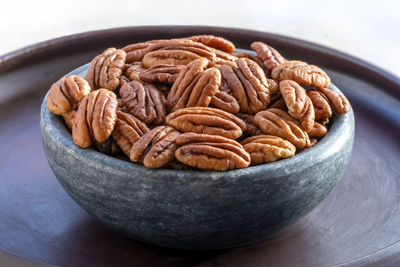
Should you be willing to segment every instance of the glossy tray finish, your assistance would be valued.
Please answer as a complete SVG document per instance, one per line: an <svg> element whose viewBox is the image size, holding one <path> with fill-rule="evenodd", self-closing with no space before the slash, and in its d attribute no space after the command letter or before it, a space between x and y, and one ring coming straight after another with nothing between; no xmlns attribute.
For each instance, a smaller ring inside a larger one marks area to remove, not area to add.
<svg viewBox="0 0 400 267"><path fill-rule="evenodd" d="M39 263L69 266L143 265L187 266L194 264L224 266L277 266L315 266L350 265L392 266L400 260L400 208L399 204L400 186L400 79L369 64L342 53L307 42L261 32L225 28L190 26L152 26L123 28L92 32L60 38L32 46L0 57L0 212L0 264L11 262L22 265L27 261L23 257ZM237 249L202 252L179 251L146 245L130 239L104 227L79 207L64 191L54 176L45 158L41 142L39 123L40 103L49 86L62 75L90 60L94 56L109 46L120 47L129 43L151 39L190 35L199 33L207 33L225 36L235 42L239 48L247 48L253 40L264 41L274 46L289 58L298 58L320 66L327 70L333 81L350 99L355 113L356 123L356 135L352 158L343 178L326 199L310 214L299 222L266 241L256 245Z"/></svg>

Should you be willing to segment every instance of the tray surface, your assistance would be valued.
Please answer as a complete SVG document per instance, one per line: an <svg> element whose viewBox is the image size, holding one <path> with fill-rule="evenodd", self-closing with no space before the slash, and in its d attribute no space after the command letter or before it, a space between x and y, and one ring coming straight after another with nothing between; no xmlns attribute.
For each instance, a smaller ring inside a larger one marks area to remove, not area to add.
<svg viewBox="0 0 400 267"><path fill-rule="evenodd" d="M400 260L400 144L400 80L369 64L339 52L299 40L260 32L214 27L174 26L158 27L131 27L86 33L52 40L0 57L0 143L0 251L0 264L12 262L23 266L27 261L23 257L39 263L69 266L147 265L186 266L197 264L204 266L278 266L294 266L371 265L392 266ZM225 36L235 42L239 48L247 48L253 40L265 41L275 47L289 58L298 58L320 66L326 70L336 85L348 96L355 112L356 124L356 136L352 158L343 178L324 201L304 219L260 244L237 249L200 252L180 251L150 246L132 240L104 227L79 207L64 191L54 176L46 160L42 146L39 125L39 114L42 98L52 83L64 74L88 61L109 46L120 47L129 43L151 39L190 35L199 33L207 33ZM8 253L20 255L20 259Z"/></svg>

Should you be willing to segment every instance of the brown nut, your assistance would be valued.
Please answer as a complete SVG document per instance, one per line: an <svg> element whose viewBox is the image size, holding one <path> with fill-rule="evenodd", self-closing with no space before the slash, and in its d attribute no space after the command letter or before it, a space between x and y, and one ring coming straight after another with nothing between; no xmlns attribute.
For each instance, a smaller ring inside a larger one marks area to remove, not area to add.
<svg viewBox="0 0 400 267"><path fill-rule="evenodd" d="M76 75L69 75L71 76L61 78L59 84L55 83L51 86L49 94L47 100L47 106L49 111L55 114L60 115L67 113L76 108L84 97L90 93L91 89L87 81L80 77Z"/></svg>
<svg viewBox="0 0 400 267"><path fill-rule="evenodd" d="M278 136L285 139L289 141L298 148L301 149L309 145L310 140L308 135L292 117L284 111L277 109L271 108L264 111L258 112L255 116L255 121L258 127L266 134L271 135Z"/></svg>
<svg viewBox="0 0 400 267"><path fill-rule="evenodd" d="M209 47L210 47L223 51L227 53L232 53L235 51L235 47L233 43L226 39L221 37L210 35L196 35L194 36L188 37L185 39L189 39L196 42L199 42Z"/></svg>
<svg viewBox="0 0 400 267"><path fill-rule="evenodd" d="M239 52L235 52L232 54L238 58L242 58L243 57L253 60L253 56L248 53L244 51L237 51Z"/></svg>
<svg viewBox="0 0 400 267"><path fill-rule="evenodd" d="M300 84L313 86L317 88L324 88L329 87L331 81L329 77L323 70L318 67L314 65L310 65L304 62L300 61L288 61L277 66L272 69L271 74L272 78L278 80L291 80L295 81Z"/></svg>
<svg viewBox="0 0 400 267"><path fill-rule="evenodd" d="M324 120L330 118L332 115L332 111L329 103L325 97L321 95L322 94L318 92L313 90L308 90L307 95L311 100L314 107L315 115L315 120Z"/></svg>
<svg viewBox="0 0 400 267"><path fill-rule="evenodd" d="M148 68L158 65L186 65L196 59L201 58L202 57L190 51L180 50L166 50L162 49L147 53L143 58L142 62L145 67Z"/></svg>
<svg viewBox="0 0 400 267"><path fill-rule="evenodd" d="M240 109L239 105L236 99L229 93L225 91L217 91L217 92L211 99L211 104L212 106L228 112L234 114L238 113Z"/></svg>
<svg viewBox="0 0 400 267"><path fill-rule="evenodd" d="M140 78L140 73L145 70L145 69L142 63L140 62L136 62L132 64L126 69L126 74L130 82L131 81L135 81L142 82L142 81ZM121 86L123 86L122 84Z"/></svg>
<svg viewBox="0 0 400 267"><path fill-rule="evenodd" d="M270 104L270 96L269 87L272 83L268 83L263 70L253 61L246 58L238 58L237 63L238 67L231 67L224 65L220 67L223 79L225 80L231 90L233 95L238 101L240 108L240 112L252 114L265 109Z"/></svg>
<svg viewBox="0 0 400 267"><path fill-rule="evenodd" d="M62 114L62 116L64 120L64 121L69 129L72 130L74 118L75 118L76 112L75 110L72 110L66 113Z"/></svg>
<svg viewBox="0 0 400 267"><path fill-rule="evenodd" d="M311 101L307 95L305 89L296 82L291 80L284 80L279 83L280 92L283 98L288 109L288 113L295 118L301 121L301 125L306 132L310 132L313 127L315 118L314 107Z"/></svg>
<svg viewBox="0 0 400 267"><path fill-rule="evenodd" d="M293 157L296 151L296 147L288 141L276 136L266 135L259 135L257 136L249 137L242 141L241 143L244 149L250 154L251 160L251 164L254 165L273 162L278 160L282 158L286 158Z"/></svg>
<svg viewBox="0 0 400 267"><path fill-rule="evenodd" d="M119 92L121 96L123 105L128 109L131 114L137 117L145 122L149 124L151 123L160 124L165 121L166 111L165 105L166 101L164 96L154 85L150 84L143 84L139 82L135 81L131 81L130 83L126 84L121 88Z"/></svg>
<svg viewBox="0 0 400 267"><path fill-rule="evenodd" d="M267 45L267 44L260 42L253 42L250 46L252 50L256 52L257 56L261 59L265 67L268 71L270 71L275 67L281 64L286 62L285 58L281 56L279 52L272 47Z"/></svg>
<svg viewBox="0 0 400 267"><path fill-rule="evenodd" d="M323 94L330 103L330 105L334 112L340 114L344 114L348 112L350 106L349 102L345 96L337 93L327 88L320 88L317 90Z"/></svg>
<svg viewBox="0 0 400 267"><path fill-rule="evenodd" d="M323 125L317 122L315 122L313 127L311 131L308 133L309 137L324 137L328 132L327 128Z"/></svg>
<svg viewBox="0 0 400 267"><path fill-rule="evenodd" d="M158 126L145 134L136 142L133 145L130 154L130 160L134 162L142 162L146 167L151 168L158 168L163 166L174 159L174 154L177 146L175 142L176 138L181 134L173 128L168 126Z"/></svg>
<svg viewBox="0 0 400 267"><path fill-rule="evenodd" d="M198 56L207 58L211 62L215 62L216 56L212 48L206 46L201 43L186 39L172 39L170 40L159 40L156 42L152 43L146 47L142 49L135 50L130 53L130 59L136 61L141 61L145 55L151 52L158 50L178 50L187 51L197 55Z"/></svg>
<svg viewBox="0 0 400 267"><path fill-rule="evenodd" d="M130 114L121 111L117 111L117 119L116 123L115 128L112 135L114 139L119 146L125 154L129 157L132 146L135 142L139 140L141 136L142 136L149 131L149 129L146 124L134 116Z"/></svg>
<svg viewBox="0 0 400 267"><path fill-rule="evenodd" d="M284 80L279 83L279 87L281 95L284 100L287 107L290 115L297 119L301 119L306 111L305 108L307 101L307 95L305 89L295 82L290 80Z"/></svg>
<svg viewBox="0 0 400 267"><path fill-rule="evenodd" d="M164 65L155 65L152 67L148 69L141 72L140 71L139 77L142 81L151 82L157 82L169 84L173 84L175 81L180 72L184 67L183 65L177 65L173 66L169 65L162 64Z"/></svg>
<svg viewBox="0 0 400 267"><path fill-rule="evenodd" d="M220 170L218 171L247 167L250 163L250 156L238 142L221 136L204 134L188 133L179 135L175 142L180 146L176 151L175 156L177 160L185 164L196 168L214 170Z"/></svg>
<svg viewBox="0 0 400 267"><path fill-rule="evenodd" d="M101 54L97 56L92 60L85 78L89 83L90 87L94 90L100 88L104 88L113 91L118 87L120 83L120 79L123 71L126 57L125 51L121 49L109 48Z"/></svg>
<svg viewBox="0 0 400 267"><path fill-rule="evenodd" d="M211 99L217 92L221 82L221 75L219 70L215 68L212 68L202 71L206 67L208 60L201 58L190 63L180 72L169 93L167 99L167 104L170 110L174 111L186 107L207 107L211 101Z"/></svg>
<svg viewBox="0 0 400 267"><path fill-rule="evenodd" d="M236 63L238 57L216 49L213 49L213 50L216 55L215 65L222 65L237 66Z"/></svg>
<svg viewBox="0 0 400 267"><path fill-rule="evenodd" d="M106 89L100 89L92 92L82 100L79 106L73 123L72 134L75 144L83 148L88 147L92 144L92 140L99 143L106 141L110 136L114 128L116 121L116 115L118 104L118 102L114 93Z"/></svg>
<svg viewBox="0 0 400 267"><path fill-rule="evenodd" d="M182 132L191 132L223 136L227 138L235 139L241 136L243 131L246 129L246 125L243 121L232 114L218 109L205 107L193 107L181 109L169 114L166 119L167 124Z"/></svg>
<svg viewBox="0 0 400 267"><path fill-rule="evenodd" d="M254 115L251 115L243 113L237 113L236 116L243 120L246 124L246 128L244 132L246 134L250 136L260 135L264 134L256 124L254 119Z"/></svg>
<svg viewBox="0 0 400 267"><path fill-rule="evenodd" d="M145 48L146 48L152 44L153 44L158 42L162 40L151 40L151 41L136 43L128 45L122 48L126 53L126 63L131 63L139 61L141 61L145 53Z"/></svg>

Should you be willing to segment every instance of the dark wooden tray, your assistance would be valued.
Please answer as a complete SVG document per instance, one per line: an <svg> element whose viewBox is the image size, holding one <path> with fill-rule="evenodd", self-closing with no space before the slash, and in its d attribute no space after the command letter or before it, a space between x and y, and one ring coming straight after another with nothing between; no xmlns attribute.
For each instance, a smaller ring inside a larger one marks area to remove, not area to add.
<svg viewBox="0 0 400 267"><path fill-rule="evenodd" d="M24 266L30 262L66 266L117 266L122 265L145 266L188 266L196 264L218 266L314 266L351 265L394 266L400 262L400 82L399 78L358 59L334 50L303 41L261 32L214 27L182 26L165 26L161 27L131 27L92 32L69 36L34 45L0 57L0 251L0 265ZM113 46L120 47L129 43L150 39L189 35L207 33L221 35L233 40L239 48L248 48L253 39L264 41L279 49L286 57L302 59L320 66L327 70L333 81L350 99L356 115L356 137L352 159L343 179L324 201L309 215L291 227L260 244L231 250L196 252L180 251L150 246L127 238L104 227L84 211L65 193L50 169L42 148L39 126L40 103L49 86L62 75L87 62L106 47Z"/></svg>

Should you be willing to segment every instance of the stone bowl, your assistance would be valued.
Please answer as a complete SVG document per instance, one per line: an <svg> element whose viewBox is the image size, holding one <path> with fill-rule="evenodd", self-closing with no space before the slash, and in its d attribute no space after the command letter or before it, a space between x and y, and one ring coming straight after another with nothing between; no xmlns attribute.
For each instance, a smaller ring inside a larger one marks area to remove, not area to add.
<svg viewBox="0 0 400 267"><path fill-rule="evenodd" d="M193 171L162 169L150 169L138 164L111 157L91 149L81 149L74 144L71 135L64 125L62 118L49 112L47 108L47 94L42 103L40 122L44 149L51 167L62 186L79 205L106 225L137 240L147 243L167 247L196 250L232 248L259 242L296 222L310 212L322 201L341 178L350 159L354 138L354 116L351 107L347 114L334 117L329 133L321 141L311 148L290 158L267 164L229 171ZM70 72L84 77L88 64ZM332 91L340 92L338 88L331 84Z"/></svg>

